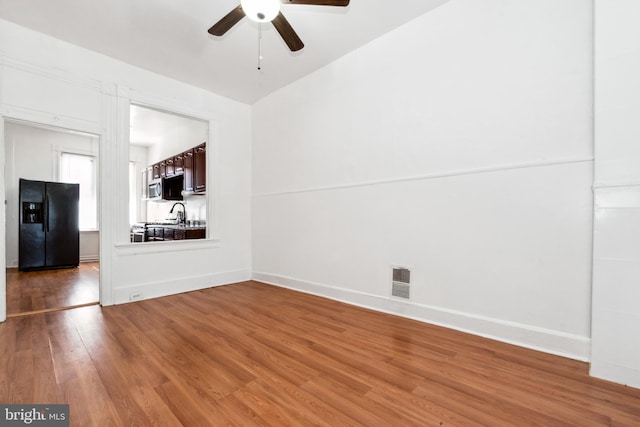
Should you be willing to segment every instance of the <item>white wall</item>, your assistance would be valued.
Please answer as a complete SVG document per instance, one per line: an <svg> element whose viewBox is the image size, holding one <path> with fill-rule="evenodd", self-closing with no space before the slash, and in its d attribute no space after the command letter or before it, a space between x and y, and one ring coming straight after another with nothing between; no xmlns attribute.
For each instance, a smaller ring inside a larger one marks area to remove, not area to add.
<svg viewBox="0 0 640 427"><path fill-rule="evenodd" d="M588 0L518 2L504 0L453 0L253 105L253 278L585 360L589 358L591 282L592 172L592 6ZM409 302L390 297L391 265L412 267L412 296Z"/></svg>
<svg viewBox="0 0 640 427"><path fill-rule="evenodd" d="M47 181L58 181L58 160L61 152L71 152L98 156L98 139L93 136L35 127L30 125L12 122L6 122L5 127L5 168L6 190L6 267L18 267L19 193L19 178ZM98 259L99 249L98 231L82 231L80 237L80 261Z"/></svg>
<svg viewBox="0 0 640 427"><path fill-rule="evenodd" d="M640 388L640 243L640 79L640 28L637 21L640 16L640 3L634 0L595 0L595 17L595 134L596 154L594 238L593 293L591 374L596 376Z"/></svg>
<svg viewBox="0 0 640 427"><path fill-rule="evenodd" d="M0 116L23 119L96 133L100 136L101 228L101 302L106 305L128 301L131 293L141 292L145 298L175 293L248 279L251 275L250 228L251 187L250 176L250 107L180 82L137 68L87 50L0 20ZM128 244L128 219L129 101L150 105L209 121L210 160L214 160L208 178L208 188L212 189L208 204L211 240L183 242L166 242L138 246ZM0 240L5 240L4 211L0 217ZM4 319L5 298L0 297L0 320ZM0 177L0 188L5 189L4 177ZM0 140L0 151L4 152L4 141ZM5 288L2 279L0 291Z"/></svg>
<svg viewBox="0 0 640 427"><path fill-rule="evenodd" d="M133 106L135 111L132 115L132 140L137 136L133 133L150 134L152 139L149 143L149 164L153 164L180 153L207 141L208 135L208 123L204 121L137 106ZM139 116L144 116L144 119L136 120Z"/></svg>

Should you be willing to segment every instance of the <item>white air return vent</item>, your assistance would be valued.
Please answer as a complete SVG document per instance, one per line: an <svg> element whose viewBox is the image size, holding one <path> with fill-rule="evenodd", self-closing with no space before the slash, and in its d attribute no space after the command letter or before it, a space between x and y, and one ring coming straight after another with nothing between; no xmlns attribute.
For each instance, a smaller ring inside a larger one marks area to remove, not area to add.
<svg viewBox="0 0 640 427"><path fill-rule="evenodd" d="M392 267L392 296L408 299L410 298L410 271L408 268L400 267Z"/></svg>

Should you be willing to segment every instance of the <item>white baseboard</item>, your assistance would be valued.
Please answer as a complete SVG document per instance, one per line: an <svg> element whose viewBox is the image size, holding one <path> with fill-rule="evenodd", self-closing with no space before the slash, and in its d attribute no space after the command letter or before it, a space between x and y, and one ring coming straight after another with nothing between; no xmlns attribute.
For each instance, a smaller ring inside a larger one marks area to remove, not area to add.
<svg viewBox="0 0 640 427"><path fill-rule="evenodd" d="M398 300L394 298L358 292L352 290L299 280L293 278L267 273L253 272L253 280L262 282L331 299L362 307L371 309L445 327L524 347L581 361L588 361L590 356L590 338L522 324L500 320L442 308Z"/></svg>
<svg viewBox="0 0 640 427"><path fill-rule="evenodd" d="M252 273L248 270L237 270L206 275L182 277L178 279L138 284L124 287L114 289L114 296L115 304L119 304L183 293L218 286L250 280ZM131 294L139 294L140 296L131 301Z"/></svg>
<svg viewBox="0 0 640 427"><path fill-rule="evenodd" d="M100 260L98 255L85 255L79 257L79 262L96 262ZM20 266L16 263L15 265L7 265L6 268L17 268Z"/></svg>

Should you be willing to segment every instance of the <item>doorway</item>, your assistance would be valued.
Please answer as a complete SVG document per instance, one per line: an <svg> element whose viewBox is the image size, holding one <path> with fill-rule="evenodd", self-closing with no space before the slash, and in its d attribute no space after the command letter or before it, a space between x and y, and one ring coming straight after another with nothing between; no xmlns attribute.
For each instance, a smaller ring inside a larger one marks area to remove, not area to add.
<svg viewBox="0 0 640 427"><path fill-rule="evenodd" d="M99 303L100 284L98 200L99 136L56 127L6 119L4 123L5 179L6 217L5 221L6 293L7 317L58 310ZM80 184L80 202L79 267L72 268L30 271L18 271L19 259L19 194L18 183L20 178L31 180L53 182L72 182Z"/></svg>

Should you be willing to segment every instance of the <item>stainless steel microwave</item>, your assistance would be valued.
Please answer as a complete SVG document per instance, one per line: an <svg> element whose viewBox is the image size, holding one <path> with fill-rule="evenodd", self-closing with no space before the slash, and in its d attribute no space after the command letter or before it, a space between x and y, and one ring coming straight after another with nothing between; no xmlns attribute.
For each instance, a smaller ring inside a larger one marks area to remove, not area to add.
<svg viewBox="0 0 640 427"><path fill-rule="evenodd" d="M162 181L161 179L157 179L149 182L148 187L148 199L151 200L161 200L163 196L162 189Z"/></svg>

